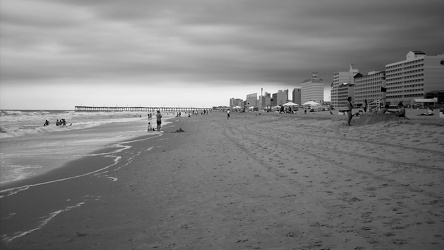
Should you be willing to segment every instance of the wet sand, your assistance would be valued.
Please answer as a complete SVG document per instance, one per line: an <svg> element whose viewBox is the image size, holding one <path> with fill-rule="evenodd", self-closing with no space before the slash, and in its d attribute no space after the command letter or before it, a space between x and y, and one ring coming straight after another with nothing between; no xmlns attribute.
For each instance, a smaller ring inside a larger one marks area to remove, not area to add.
<svg viewBox="0 0 444 250"><path fill-rule="evenodd" d="M205 116L184 117L165 127L163 136L131 143L132 148L120 153L121 159L119 163L102 172L62 182L30 188L15 195L1 199L2 222L6 216L19 217L40 209L58 212L39 229L8 242L2 240L2 248L9 249L442 249L444 245L444 128L443 119L412 117L408 119L385 118L369 124L353 118L352 127L346 126L346 116L326 114L286 115L245 113L233 113L228 121L224 113L215 113ZM72 162L67 168L100 164L99 158L91 157ZM2 223L2 236L18 230ZM173 133L181 127L185 132ZM13 216L7 211L18 211Z"/></svg>

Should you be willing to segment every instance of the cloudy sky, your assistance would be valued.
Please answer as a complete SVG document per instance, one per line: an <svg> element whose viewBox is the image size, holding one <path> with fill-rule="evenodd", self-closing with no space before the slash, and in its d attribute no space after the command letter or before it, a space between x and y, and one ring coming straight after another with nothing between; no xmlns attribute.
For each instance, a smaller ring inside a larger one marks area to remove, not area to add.
<svg viewBox="0 0 444 250"><path fill-rule="evenodd" d="M102 0L0 0L0 109L73 109L75 105L106 106L180 106L207 107L229 104L229 98L242 98L251 93L260 93L261 88L269 92L297 87L316 70L329 86L334 72L347 71L351 63L362 73L375 70L383 70L386 64L403 60L409 50L422 50L429 55L444 54L444 0L199 0L138 0L132 1Z"/></svg>

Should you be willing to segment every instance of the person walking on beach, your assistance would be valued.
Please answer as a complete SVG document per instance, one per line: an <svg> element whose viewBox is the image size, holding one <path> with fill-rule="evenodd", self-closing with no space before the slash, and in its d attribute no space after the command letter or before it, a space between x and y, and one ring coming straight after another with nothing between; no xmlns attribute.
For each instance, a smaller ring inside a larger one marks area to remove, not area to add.
<svg viewBox="0 0 444 250"><path fill-rule="evenodd" d="M351 104L352 98L353 97L348 97L347 100L347 106L348 122L348 126L351 126L352 114L352 110L354 107L352 103Z"/></svg>
<svg viewBox="0 0 444 250"><path fill-rule="evenodd" d="M230 117L230 109L228 109L227 112L227 119L231 118Z"/></svg>
<svg viewBox="0 0 444 250"><path fill-rule="evenodd" d="M157 131L160 131L161 125L161 121L162 115L161 115L159 110L158 110L156 115L157 125Z"/></svg>

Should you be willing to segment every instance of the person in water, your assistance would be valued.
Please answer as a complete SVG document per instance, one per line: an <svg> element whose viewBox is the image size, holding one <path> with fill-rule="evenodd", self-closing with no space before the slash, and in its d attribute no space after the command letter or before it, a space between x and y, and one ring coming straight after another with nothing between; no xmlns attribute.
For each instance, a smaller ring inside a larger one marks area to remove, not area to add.
<svg viewBox="0 0 444 250"><path fill-rule="evenodd" d="M44 126L49 126L50 124L50 123L47 119L44 124Z"/></svg>

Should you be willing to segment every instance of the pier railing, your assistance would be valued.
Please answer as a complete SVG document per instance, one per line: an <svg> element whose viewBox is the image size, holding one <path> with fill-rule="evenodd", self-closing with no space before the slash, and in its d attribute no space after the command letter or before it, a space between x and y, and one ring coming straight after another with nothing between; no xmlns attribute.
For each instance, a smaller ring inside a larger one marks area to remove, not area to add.
<svg viewBox="0 0 444 250"><path fill-rule="evenodd" d="M87 106L75 106L75 111L80 112L123 112L127 111L132 112L155 112L158 110L162 112L191 112L195 111L200 112L205 110L208 111L212 111L212 108L206 108L184 107L109 107Z"/></svg>

